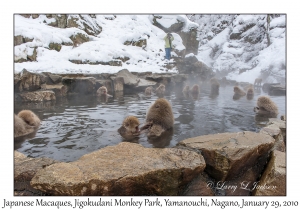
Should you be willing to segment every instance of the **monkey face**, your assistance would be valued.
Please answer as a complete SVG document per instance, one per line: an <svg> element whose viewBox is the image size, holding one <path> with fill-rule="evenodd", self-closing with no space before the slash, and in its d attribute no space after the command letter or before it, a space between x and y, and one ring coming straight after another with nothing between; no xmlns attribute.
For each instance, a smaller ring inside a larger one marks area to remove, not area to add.
<svg viewBox="0 0 300 210"><path fill-rule="evenodd" d="M138 133L139 131L139 124L140 124L138 119L137 118L133 116L130 116L128 117L124 120L123 125L129 133L134 134Z"/></svg>

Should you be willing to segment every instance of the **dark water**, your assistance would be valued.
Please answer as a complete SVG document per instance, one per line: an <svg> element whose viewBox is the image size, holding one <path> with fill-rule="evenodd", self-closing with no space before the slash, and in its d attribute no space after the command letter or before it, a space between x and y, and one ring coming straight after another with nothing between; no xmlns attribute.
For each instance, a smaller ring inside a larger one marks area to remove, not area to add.
<svg viewBox="0 0 300 210"><path fill-rule="evenodd" d="M136 116L142 124L144 123L146 112L150 105L158 98L157 96L145 97L143 93L115 96L106 101L102 101L93 96L69 97L61 101L57 101L44 103L15 103L15 111L16 115L21 109L29 109L35 112L39 116L42 121L41 125L35 136L35 137L15 142L15 149L31 157L47 157L58 160L67 162L76 160L83 155L99 149L109 145L115 145L123 141L129 141L141 144L146 147L174 147L178 142L187 138L203 135L230 132L249 131L258 132L262 126L266 125L267 119L258 117L253 111L253 107L256 106L256 100L259 95L266 95L264 92L256 93L252 101L244 97L237 100L233 100L233 86L220 87L220 91L219 96L211 97L209 89L202 88L197 100L191 97L184 97L180 91L176 92L172 91L164 96L171 102L175 119L175 124L173 130L166 133L161 139L148 139L145 134L141 134L139 137L132 140L125 140L118 134L117 130L121 125L124 118L129 115ZM278 118L285 113L286 101L286 96L271 96L270 98L276 103L279 109L279 113Z"/></svg>

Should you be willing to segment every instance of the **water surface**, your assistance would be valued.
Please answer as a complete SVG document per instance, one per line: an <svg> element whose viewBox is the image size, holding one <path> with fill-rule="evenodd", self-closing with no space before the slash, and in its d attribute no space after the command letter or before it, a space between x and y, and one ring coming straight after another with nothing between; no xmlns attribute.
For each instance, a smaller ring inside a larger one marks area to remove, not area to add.
<svg viewBox="0 0 300 210"><path fill-rule="evenodd" d="M41 125L35 136L35 137L20 141L15 142L15 149L31 157L47 157L61 161L67 162L76 160L83 155L110 145L115 145L123 141L129 141L141 144L145 147L173 147L180 141L188 138L203 135L230 132L249 131L258 132L267 122L267 118L258 117L253 111L258 96L267 94L262 93L256 93L252 101L244 97L237 100L233 100L233 86L221 87L218 96L211 96L209 89L202 88L198 98L186 97L179 91L176 92L172 91L166 94L165 98L169 100L172 105L175 121L174 128L159 139L148 139L145 134L140 135L139 137L131 140L125 140L118 134L117 130L126 116L131 115L135 116L139 119L141 123L144 123L147 110L152 103L159 97L156 96L146 97L141 93L136 94L116 95L107 101L102 101L94 96L69 97L63 100L43 103L16 103L14 108L16 114L23 109L29 109L35 112L39 116L42 121ZM269 96L278 105L279 111L278 118L285 113L285 96Z"/></svg>

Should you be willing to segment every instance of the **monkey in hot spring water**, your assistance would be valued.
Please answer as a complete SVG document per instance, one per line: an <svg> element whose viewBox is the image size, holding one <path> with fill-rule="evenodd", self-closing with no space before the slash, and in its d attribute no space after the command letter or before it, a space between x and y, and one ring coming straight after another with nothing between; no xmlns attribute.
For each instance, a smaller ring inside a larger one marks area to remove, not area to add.
<svg viewBox="0 0 300 210"><path fill-rule="evenodd" d="M118 130L119 133L122 137L127 138L132 138L139 135L140 134L139 129L139 123L140 125L138 118L137 118L133 116L129 116L124 119L124 120L121 127Z"/></svg>
<svg viewBox="0 0 300 210"><path fill-rule="evenodd" d="M157 137L159 136L165 131L172 128L174 124L174 116L172 110L172 108L168 100L164 98L159 98L151 105L146 115L146 124L141 128L141 132L143 130L148 130L148 132L147 136L150 137Z"/></svg>
<svg viewBox="0 0 300 210"><path fill-rule="evenodd" d="M36 114L29 110L23 110L19 112L18 115L14 115L14 135L15 139L17 137L26 135L31 133L37 130L40 125L40 120Z"/></svg>
<svg viewBox="0 0 300 210"><path fill-rule="evenodd" d="M272 117L277 117L278 113L278 108L277 106L269 97L265 96L260 96L257 100L257 107L254 107L254 111L258 114L265 115Z"/></svg>

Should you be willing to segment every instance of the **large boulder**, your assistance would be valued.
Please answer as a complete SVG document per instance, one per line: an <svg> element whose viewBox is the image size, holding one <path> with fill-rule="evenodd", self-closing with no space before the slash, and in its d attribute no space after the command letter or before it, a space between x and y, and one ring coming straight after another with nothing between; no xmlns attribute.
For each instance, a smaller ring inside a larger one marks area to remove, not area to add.
<svg viewBox="0 0 300 210"><path fill-rule="evenodd" d="M51 85L43 84L42 86L42 90L49 90L54 92L55 93L55 97L58 98L64 97L67 96L68 91L68 87L62 84L55 84Z"/></svg>
<svg viewBox="0 0 300 210"><path fill-rule="evenodd" d="M41 89L41 85L45 83L46 82L45 75L36 73L32 73L28 71L25 69L24 69L18 74L16 74L14 79L15 89L16 92L29 91L33 91Z"/></svg>
<svg viewBox="0 0 300 210"><path fill-rule="evenodd" d="M286 196L286 153L275 150L271 153L271 158L261 178L257 184L254 191L253 195L258 196Z"/></svg>
<svg viewBox="0 0 300 210"><path fill-rule="evenodd" d="M20 100L24 102L38 102L49 101L56 100L56 98L55 93L51 90L38 90L40 91L27 92L23 92L16 95L16 100Z"/></svg>
<svg viewBox="0 0 300 210"><path fill-rule="evenodd" d="M204 158L207 165L206 172L212 177L218 181L233 180L242 175L248 169L255 166L260 158L264 158L266 160L271 149L273 148L275 140L271 136L247 131L246 132L230 133L223 133L210 135L206 135L187 139L178 143L178 146L182 146L200 151Z"/></svg>
<svg viewBox="0 0 300 210"><path fill-rule="evenodd" d="M205 164L203 157L199 154L193 151L186 150L175 148L145 148L141 145L133 143L123 142L115 146L109 146L89 154L83 156L77 161L66 163L57 163L38 171L30 183L34 188L52 195L70 195L74 196L83 195L110 195L114 196L127 195L177 195L180 189L189 182L196 176L204 170Z"/></svg>
<svg viewBox="0 0 300 210"><path fill-rule="evenodd" d="M123 69L117 73L116 77L123 77L124 79L124 85L132 86L137 87L143 87L152 86L156 84L156 82L143 79L138 77L130 72L126 69Z"/></svg>
<svg viewBox="0 0 300 210"><path fill-rule="evenodd" d="M30 186L30 182L31 180L37 172L39 170L44 168L45 167L55 163L58 163L58 161L47 158L41 157L43 158L31 158L27 157L23 154L17 151L14 151L14 188L15 192L20 192L27 193L24 195L36 195L36 194L40 195L42 193L41 192L35 189Z"/></svg>

